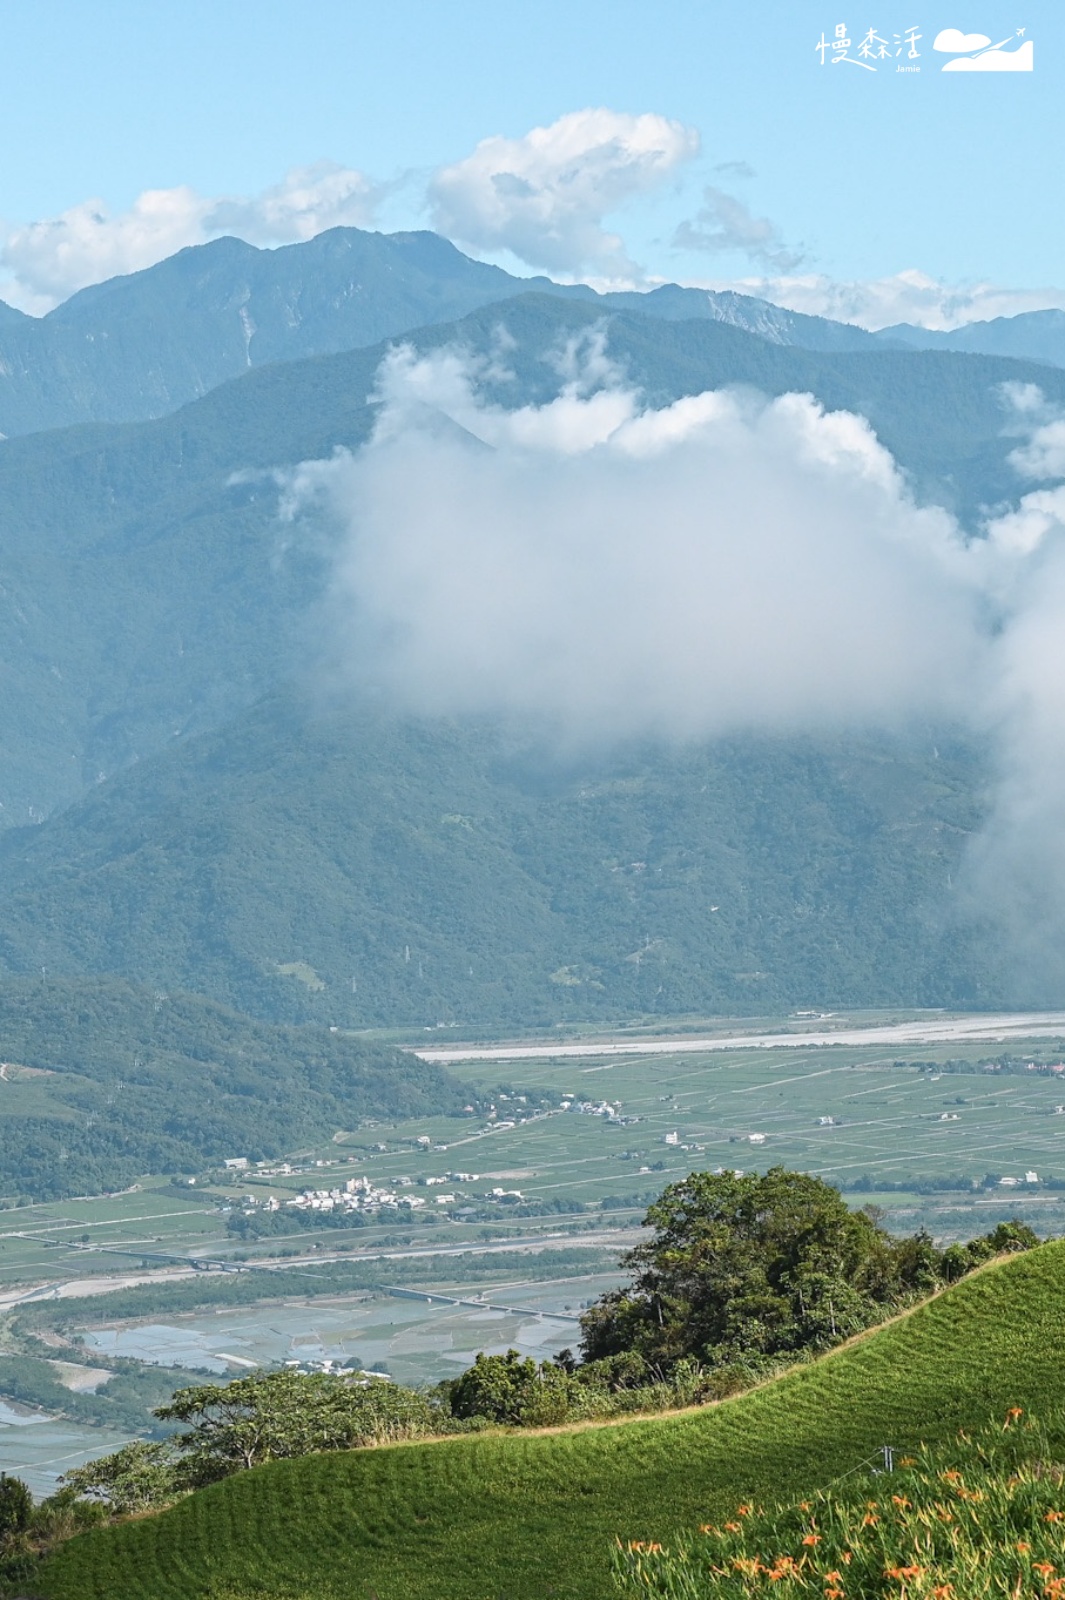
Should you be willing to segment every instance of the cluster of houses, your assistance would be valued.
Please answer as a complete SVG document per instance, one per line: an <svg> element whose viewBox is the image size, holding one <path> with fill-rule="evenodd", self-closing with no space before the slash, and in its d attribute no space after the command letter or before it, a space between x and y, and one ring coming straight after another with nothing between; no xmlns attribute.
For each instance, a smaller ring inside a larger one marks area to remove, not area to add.
<svg viewBox="0 0 1065 1600"><path fill-rule="evenodd" d="M243 1197L242 1204L247 1210L259 1209L273 1213L283 1208L325 1213L372 1213L422 1210L434 1204L443 1207L469 1199L469 1195L448 1186L457 1183L476 1183L480 1179L477 1173L453 1171L443 1176L413 1178L403 1175L378 1185L366 1176L351 1178L341 1186L325 1189L306 1189L294 1197L283 1201L271 1194L261 1202L249 1195ZM510 1204L521 1202L525 1198L520 1190L495 1187L476 1197L480 1201ZM428 1196L407 1192L416 1187L445 1191Z"/></svg>
<svg viewBox="0 0 1065 1600"><path fill-rule="evenodd" d="M620 1102L597 1101L579 1101L572 1095L564 1095L558 1108L563 1111L602 1117L608 1124L615 1126L630 1126L640 1121L640 1117L621 1114Z"/></svg>

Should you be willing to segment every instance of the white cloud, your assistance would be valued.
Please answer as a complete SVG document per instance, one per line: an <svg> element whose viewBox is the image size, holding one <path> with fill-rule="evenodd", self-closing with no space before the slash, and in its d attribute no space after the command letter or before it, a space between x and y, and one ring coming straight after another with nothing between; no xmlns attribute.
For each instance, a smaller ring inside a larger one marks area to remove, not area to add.
<svg viewBox="0 0 1065 1600"><path fill-rule="evenodd" d="M292 169L281 181L249 199L222 199L214 204L206 220L211 233L232 233L254 244L269 245L306 240L327 229L343 226L365 227L372 223L385 189L360 172L326 160L306 167Z"/></svg>
<svg viewBox="0 0 1065 1600"><path fill-rule="evenodd" d="M18 229L8 236L0 255L11 276L0 292L8 302L39 315L86 285L147 267L186 247L230 232L257 244L280 244L309 238L324 229L340 225L364 226L372 219L381 191L360 173L328 162L292 170L281 182L252 197L206 198L188 186L144 191L125 212L113 213L102 200L88 200L56 216Z"/></svg>
<svg viewBox="0 0 1065 1600"><path fill-rule="evenodd" d="M1058 417L1038 427L1027 444L1010 453L1010 462L1026 477L1045 480L1065 478L1065 418Z"/></svg>
<svg viewBox="0 0 1065 1600"><path fill-rule="evenodd" d="M1048 402L1040 387L1032 383L1007 382L1001 385L1001 393L1007 414L1005 435L1020 435L1023 441L1007 458L1021 477L1043 482L1065 479L1065 410Z"/></svg>
<svg viewBox="0 0 1065 1600"><path fill-rule="evenodd" d="M1065 494L1058 490L1055 499L1047 491L1024 497L1031 514L1037 514L1033 502L1039 501L1039 537L1017 574L1011 609L992 651L994 668L988 718L996 775L988 817L973 843L965 885L967 910L996 930L997 953L1010 959L1017 1003L1045 1003L1049 995L1059 996L1065 983Z"/></svg>
<svg viewBox="0 0 1065 1600"><path fill-rule="evenodd" d="M488 363L452 349L425 356L395 350L379 373L380 420L368 447L303 466L287 483L285 515L325 516L336 531L333 604L346 676L398 708L426 714L496 714L523 720L566 746L643 736L684 739L751 730L797 731L953 722L988 740L995 774L986 825L971 841L961 899L969 913L1007 933L1017 958L1018 993L1036 1001L1065 984L1065 484L1036 489L969 541L947 512L914 504L894 461L859 415L825 412L810 395L756 396L713 390L653 408L612 368L601 332L560 352L561 390L551 402L507 410L491 397L507 390L499 353ZM1041 393L1029 384L1009 393L1013 430L1051 459L1044 430L1056 421Z"/></svg>
<svg viewBox="0 0 1065 1600"><path fill-rule="evenodd" d="M640 275L626 255L620 237L605 230L603 220L629 200L659 187L680 165L698 153L699 143L695 130L656 114L631 115L600 108L568 113L547 127L537 127L519 138L494 136L481 141L466 159L437 171L428 187L434 226L452 239L480 251L508 251L531 266L563 274L596 273L616 276Z"/></svg>
<svg viewBox="0 0 1065 1600"><path fill-rule="evenodd" d="M402 707L428 713L498 713L539 718L564 742L641 735L698 737L747 726L790 728L904 720L910 716L960 714L981 668L972 588L956 576L964 551L948 515L914 506L892 461L861 418L825 412L810 396L790 395L771 401L712 391L660 408L647 407L616 372L590 390L574 377L550 403L508 411L484 398L478 365L454 350L419 358L408 350L393 353L379 374L381 417L372 443L359 454L306 465L290 488L289 511L317 500L343 528L334 595L352 672Z"/></svg>
<svg viewBox="0 0 1065 1600"><path fill-rule="evenodd" d="M874 330L905 322L930 329L951 330L972 322L1011 316L1030 310L1065 309L1065 288L1011 289L984 282L976 285L951 285L913 268L880 279L840 281L824 275L781 275L704 281L701 286L713 289L731 289L763 298L788 309L854 324Z"/></svg>
<svg viewBox="0 0 1065 1600"><path fill-rule="evenodd" d="M802 253L787 249L776 225L767 218L755 217L745 203L720 188L708 185L704 190L704 203L694 219L682 222L675 231L673 242L676 248L710 252L737 252L785 274L794 271L803 259Z"/></svg>

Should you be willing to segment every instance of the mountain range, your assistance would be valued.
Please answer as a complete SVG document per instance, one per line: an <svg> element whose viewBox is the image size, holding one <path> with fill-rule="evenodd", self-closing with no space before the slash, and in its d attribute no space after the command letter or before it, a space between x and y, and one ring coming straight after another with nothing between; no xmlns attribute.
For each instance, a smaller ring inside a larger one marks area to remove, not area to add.
<svg viewBox="0 0 1065 1600"><path fill-rule="evenodd" d="M90 421L122 422L161 416L254 367L369 346L419 327L454 321L479 308L532 292L585 301L603 311L628 310L664 320L716 319L781 343L819 350L870 349L875 337L857 328L782 310L758 299L666 285L649 293L596 294L590 287L558 285L545 278L522 279L466 256L440 236L426 232L387 235L340 227L300 244L267 251L230 237L186 249L151 268L83 289L42 318L33 318L0 303L0 433L9 436Z"/></svg>
<svg viewBox="0 0 1065 1600"><path fill-rule="evenodd" d="M742 298L675 288L618 296L507 277L429 234L385 236L340 230L274 253L226 239L78 295L43 320L0 314L7 438L0 446L0 751L1 973L107 974L198 992L274 1021L513 1024L655 1011L764 1010L794 1005L1000 1003L1010 983L988 937L961 924L952 886L985 802L986 758L978 743L932 727L896 737L746 738L678 749L646 745L562 760L516 726L396 718L326 693L320 609L330 570L329 549L291 536L278 518L278 472L369 437L376 371L397 336L424 352L453 344L487 356L508 336L507 404L540 403L560 392L557 351L565 341L604 326L612 360L655 406L724 385L803 393L867 417L921 499L945 505L976 532L984 509L1017 496L1000 390L1006 382L1039 384L1051 404L1065 404L1065 371L1035 361L905 345Z"/></svg>

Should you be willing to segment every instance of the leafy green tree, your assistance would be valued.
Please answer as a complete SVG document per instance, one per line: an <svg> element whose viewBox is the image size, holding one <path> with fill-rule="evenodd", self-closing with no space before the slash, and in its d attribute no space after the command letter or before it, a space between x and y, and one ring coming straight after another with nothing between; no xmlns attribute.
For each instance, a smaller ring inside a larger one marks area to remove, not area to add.
<svg viewBox="0 0 1065 1600"><path fill-rule="evenodd" d="M171 1440L153 1442L137 1440L110 1455L87 1463L68 1472L62 1480L65 1487L79 1496L104 1503L114 1514L135 1513L174 1499L183 1487L179 1454Z"/></svg>
<svg viewBox="0 0 1065 1600"><path fill-rule="evenodd" d="M817 1178L776 1167L763 1175L695 1173L667 1188L646 1214L654 1236L625 1257L634 1274L633 1286L608 1294L582 1318L584 1353L589 1362L635 1350L659 1374L687 1356L712 1365L749 1361L754 1365L785 1352L824 1348L869 1324L899 1295L922 1286L938 1257L929 1239L913 1241L907 1256L870 1215L850 1210L837 1190Z"/></svg>
<svg viewBox="0 0 1065 1600"><path fill-rule="evenodd" d="M33 1515L34 1505L31 1492L23 1480L5 1473L0 1475L0 1548L10 1543L13 1538L23 1533L29 1528Z"/></svg>
<svg viewBox="0 0 1065 1600"><path fill-rule="evenodd" d="M156 1409L157 1418L188 1424L187 1431L173 1436L173 1445L181 1454L191 1481L200 1483L271 1460L410 1437L431 1431L436 1417L426 1397L385 1380L352 1378L346 1375L273 1372L240 1379L228 1384L199 1385L177 1391L168 1405Z"/></svg>
<svg viewBox="0 0 1065 1600"><path fill-rule="evenodd" d="M563 1421L569 1413L574 1385L565 1364L551 1362L539 1363L511 1348L503 1355L478 1354L473 1365L448 1385L452 1415L461 1418L483 1418L493 1422L512 1425L549 1425Z"/></svg>

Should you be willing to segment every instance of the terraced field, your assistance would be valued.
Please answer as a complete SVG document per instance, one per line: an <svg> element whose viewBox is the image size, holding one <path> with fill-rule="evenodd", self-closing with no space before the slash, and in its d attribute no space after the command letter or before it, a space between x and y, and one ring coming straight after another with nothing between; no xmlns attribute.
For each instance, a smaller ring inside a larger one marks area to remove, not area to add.
<svg viewBox="0 0 1065 1600"><path fill-rule="evenodd" d="M1019 1406L1039 1412L1059 1403L1065 1354L1065 1243L1054 1243L990 1267L882 1328L737 1400L683 1414L540 1434L496 1434L281 1463L241 1475L195 1495L164 1514L84 1536L62 1548L41 1573L36 1592L50 1600L371 1600L601 1600L610 1593L609 1552L614 1537L657 1539L729 1510L740 1496L771 1500L823 1486L869 1461L887 1443L903 1451Z"/></svg>

